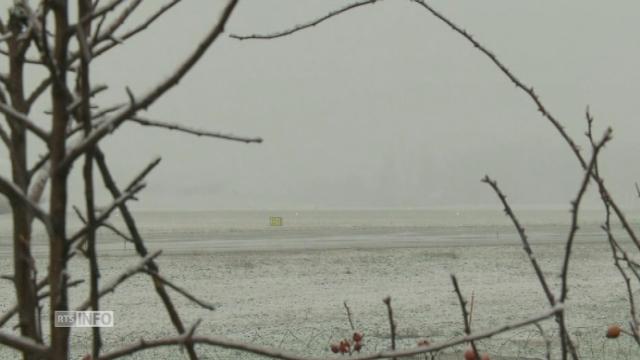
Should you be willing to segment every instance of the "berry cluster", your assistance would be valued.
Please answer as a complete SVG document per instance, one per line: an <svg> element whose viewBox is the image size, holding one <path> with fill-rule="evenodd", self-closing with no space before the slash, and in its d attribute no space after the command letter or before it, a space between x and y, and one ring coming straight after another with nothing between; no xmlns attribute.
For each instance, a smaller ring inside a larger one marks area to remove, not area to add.
<svg viewBox="0 0 640 360"><path fill-rule="evenodd" d="M330 345L331 350L333 353L348 354L352 354L353 351L358 352L362 349L363 343L363 339L364 335L358 332L354 332L351 340L346 338L342 340L338 343L334 343Z"/></svg>

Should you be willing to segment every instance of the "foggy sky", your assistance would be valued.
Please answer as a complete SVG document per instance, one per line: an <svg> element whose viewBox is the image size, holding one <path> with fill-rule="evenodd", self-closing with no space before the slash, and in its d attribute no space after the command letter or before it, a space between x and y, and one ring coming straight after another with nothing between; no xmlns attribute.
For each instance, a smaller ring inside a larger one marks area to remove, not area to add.
<svg viewBox="0 0 640 360"><path fill-rule="evenodd" d="M313 28L282 39L242 42L223 36L184 80L144 115L158 120L178 122L188 126L264 138L264 144L252 145L201 138L127 124L107 140L104 149L118 181L124 185L156 154L164 158L159 168L148 177L148 186L135 206L142 209L335 208L498 207L496 196L479 179L486 173L496 178L513 203L525 207L566 207L576 193L582 176L578 162L552 126L536 112L534 105L484 55L419 6L404 0L388 0L341 15ZM430 1L492 50L526 83L533 86L550 109L587 151L584 112L588 104L596 118L598 135L607 126L614 127L614 140L603 150L602 173L621 206L640 208L633 185L640 177L637 105L640 88L639 1L473 1ZM109 91L98 96L101 106L126 101L125 85L140 94L168 74L187 55L217 18L223 1L190 1L185 1L140 36L94 62L93 82L110 84ZM243 0L227 24L227 35L279 31L325 14L348 2L321 0ZM80 165L75 166L71 194L72 203L81 203ZM144 18L161 1L149 1L129 25ZM46 123L45 103L33 117ZM2 152L2 172L7 174L7 156ZM41 73L28 73L33 86ZM593 193L587 206L599 206ZM3 10L11 2L1 0Z"/></svg>

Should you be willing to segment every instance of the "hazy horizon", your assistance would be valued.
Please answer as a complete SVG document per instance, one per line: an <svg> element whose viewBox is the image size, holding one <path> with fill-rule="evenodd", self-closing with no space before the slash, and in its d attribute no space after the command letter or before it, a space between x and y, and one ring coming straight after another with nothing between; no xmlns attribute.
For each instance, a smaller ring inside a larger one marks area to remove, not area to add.
<svg viewBox="0 0 640 360"><path fill-rule="evenodd" d="M304 212L323 211L436 211L492 211L503 212L503 208L501 204L496 203L495 206L488 204L478 204L474 205L464 204L457 204L436 206L408 207L359 207L355 206L333 207L263 207L259 208L241 207L216 208L196 207L144 207L144 203L132 207L135 212L207 212L244 211L248 212L279 211L291 212L300 211ZM516 211L564 212L570 213L571 208L570 204L523 204L513 203L509 205ZM597 212L604 212L604 209L596 203L581 206L580 211ZM9 205L4 199L0 199L0 215L11 212ZM630 212L640 210L640 206L631 206L624 209ZM43 202L42 206L46 208L49 204ZM75 214L74 210L68 210L68 213Z"/></svg>

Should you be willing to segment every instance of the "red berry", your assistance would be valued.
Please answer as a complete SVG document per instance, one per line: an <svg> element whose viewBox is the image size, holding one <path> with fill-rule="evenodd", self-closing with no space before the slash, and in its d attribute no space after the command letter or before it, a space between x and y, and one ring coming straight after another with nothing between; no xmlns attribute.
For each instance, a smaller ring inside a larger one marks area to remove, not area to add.
<svg viewBox="0 0 640 360"><path fill-rule="evenodd" d="M464 353L464 359L467 360L477 360L477 359L474 352L472 348L468 348Z"/></svg>
<svg viewBox="0 0 640 360"><path fill-rule="evenodd" d="M358 352L360 352L361 349L363 345L362 346L361 342L356 342L354 345L354 350Z"/></svg>
<svg viewBox="0 0 640 360"><path fill-rule="evenodd" d="M363 334L362 334L358 332L354 332L353 336L353 340L356 342L358 342L362 340L363 338Z"/></svg>
<svg viewBox="0 0 640 360"><path fill-rule="evenodd" d="M490 360L490 357L488 353L484 353L481 358L481 360Z"/></svg>
<svg viewBox="0 0 640 360"><path fill-rule="evenodd" d="M606 336L608 338L616 338L620 335L621 331L621 327L619 325L613 324L614 325L609 325Z"/></svg>
<svg viewBox="0 0 640 360"><path fill-rule="evenodd" d="M339 346L340 353L345 354L343 353L348 353L350 348L350 343L346 340L342 340L340 343L340 348Z"/></svg>
<svg viewBox="0 0 640 360"><path fill-rule="evenodd" d="M332 352L334 353L338 353L340 350L340 346L337 344L334 343L330 345L331 349Z"/></svg>

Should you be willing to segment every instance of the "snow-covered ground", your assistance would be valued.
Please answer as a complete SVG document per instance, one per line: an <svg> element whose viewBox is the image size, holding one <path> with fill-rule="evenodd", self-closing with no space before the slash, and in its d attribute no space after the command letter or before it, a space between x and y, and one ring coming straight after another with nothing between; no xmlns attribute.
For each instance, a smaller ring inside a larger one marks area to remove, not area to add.
<svg viewBox="0 0 640 360"><path fill-rule="evenodd" d="M450 273L455 273L467 299L474 298L472 329L479 331L526 318L549 308L545 297L521 247L516 241L513 245L477 243L472 246L436 246L294 250L200 252L183 248L181 253L169 253L159 257L159 264L165 276L205 300L220 305L216 311L203 310L171 290L173 297L187 326L199 319L203 320L196 333L204 335L221 335L236 339L284 348L300 354L331 355L329 344L351 334L342 301L349 303L357 329L365 334L365 352L389 347L389 326L383 298L391 295L398 330L399 346L413 346L418 339L427 338L434 343L462 335L463 328L459 305L450 280ZM568 322L581 354L586 359L640 359L640 349L627 335L615 340L606 340L604 334L608 323L628 324L629 309L623 281L614 266L608 245L603 242L579 242L575 248L571 264ZM101 300L102 309L115 311L115 327L103 330L105 352L135 341L173 335L174 331L148 276L139 273ZM478 347L494 355L491 359L542 359L544 354L544 342L535 326L480 342ZM558 244L537 244L534 249L548 279L557 290L564 245ZM138 257L116 253L100 257L103 281L110 279L138 261ZM176 348L162 348L136 354L132 359L185 359L187 355ZM73 358L79 358L90 349L90 332L86 329L74 329L72 333ZM202 359L233 359L254 357L220 349L197 346ZM5 281L0 284L0 311L15 303L10 284ZM76 279L87 273L87 262L76 258L71 264L70 274ZM71 290L72 305L82 302L88 287L84 284ZM0 274L10 273L12 260L6 255L0 261ZM555 334L555 321L550 320L541 323L549 336ZM0 359L14 359L18 354L0 347ZM441 359L460 358L461 346L455 355L442 355Z"/></svg>

